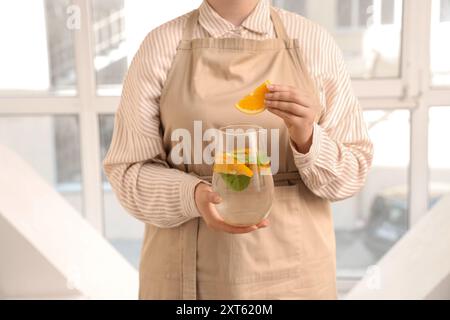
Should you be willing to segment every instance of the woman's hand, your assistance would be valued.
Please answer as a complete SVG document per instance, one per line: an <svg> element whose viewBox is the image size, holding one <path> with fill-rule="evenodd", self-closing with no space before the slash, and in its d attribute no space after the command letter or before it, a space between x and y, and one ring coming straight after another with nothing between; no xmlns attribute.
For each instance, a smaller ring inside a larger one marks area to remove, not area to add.
<svg viewBox="0 0 450 320"><path fill-rule="evenodd" d="M214 192L210 186L204 183L201 183L196 186L195 193L195 200L197 207L205 222L208 227L214 230L219 231L235 234L249 233L258 229L263 228L268 226L268 221L264 220L257 225L246 227L238 227L227 224L221 217L218 213L215 207L215 204L219 204L222 200L218 194Z"/></svg>
<svg viewBox="0 0 450 320"><path fill-rule="evenodd" d="M268 110L283 119L288 129L291 138L299 152L304 154L308 153L312 144L314 122L320 110L320 103L318 98L313 90L303 90L301 91L297 88L291 86L281 85L268 85L270 93L266 94L265 103Z"/></svg>

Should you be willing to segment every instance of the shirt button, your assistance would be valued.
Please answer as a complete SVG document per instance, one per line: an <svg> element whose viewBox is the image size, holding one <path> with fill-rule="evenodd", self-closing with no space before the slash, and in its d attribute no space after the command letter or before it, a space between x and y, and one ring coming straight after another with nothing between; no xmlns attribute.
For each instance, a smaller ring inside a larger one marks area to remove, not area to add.
<svg viewBox="0 0 450 320"><path fill-rule="evenodd" d="M237 28L233 30L234 33L238 35L241 35L242 33L242 29L241 28Z"/></svg>

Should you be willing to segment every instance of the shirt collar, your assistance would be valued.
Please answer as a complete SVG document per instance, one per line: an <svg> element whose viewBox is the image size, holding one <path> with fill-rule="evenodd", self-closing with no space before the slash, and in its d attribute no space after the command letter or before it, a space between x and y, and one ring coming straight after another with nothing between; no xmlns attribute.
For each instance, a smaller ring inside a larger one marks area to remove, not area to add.
<svg viewBox="0 0 450 320"><path fill-rule="evenodd" d="M206 0L199 6L199 22L201 25L212 37L217 38L236 28L232 23L223 18L210 6ZM272 27L270 16L270 5L269 0L260 0L255 8L247 18L242 22L242 27L256 33L265 34L269 32L271 25Z"/></svg>

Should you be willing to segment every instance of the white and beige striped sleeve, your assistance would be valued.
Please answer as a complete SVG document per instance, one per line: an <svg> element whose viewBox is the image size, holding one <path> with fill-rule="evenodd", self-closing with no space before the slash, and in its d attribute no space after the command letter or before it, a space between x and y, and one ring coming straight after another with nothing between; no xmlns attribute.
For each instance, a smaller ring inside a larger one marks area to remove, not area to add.
<svg viewBox="0 0 450 320"><path fill-rule="evenodd" d="M123 207L134 216L145 223L167 228L177 226L199 215L194 199L195 186L202 181L193 176L168 167L160 133L159 100L166 75L176 51L176 47L181 34L184 19L178 19L152 31L142 43L130 66L125 79L119 108L116 114L113 135L111 145L103 162L104 170L111 184L113 190Z"/></svg>
<svg viewBox="0 0 450 320"><path fill-rule="evenodd" d="M323 198L333 201L343 200L356 194L363 186L372 162L373 152L373 146L368 134L359 102L353 91L350 76L345 64L342 52L331 35L321 27L314 27L314 32L310 32L311 35L306 52L308 52L309 65L317 69L321 79L324 98L324 111L318 125L314 126L313 142L308 154L300 154L291 144L294 154L294 160L305 184L313 193Z"/></svg>

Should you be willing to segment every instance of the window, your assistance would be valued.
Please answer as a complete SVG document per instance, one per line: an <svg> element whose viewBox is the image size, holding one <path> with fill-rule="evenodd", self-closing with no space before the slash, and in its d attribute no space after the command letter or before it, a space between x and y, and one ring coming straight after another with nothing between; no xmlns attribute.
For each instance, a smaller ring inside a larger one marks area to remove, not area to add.
<svg viewBox="0 0 450 320"><path fill-rule="evenodd" d="M81 184L81 164L79 160L80 154L79 127L77 118L72 116L59 116L57 120L53 120L54 132L53 137L55 146L56 168L57 176L56 180L59 185L71 185L79 187Z"/></svg>
<svg viewBox="0 0 450 320"><path fill-rule="evenodd" d="M32 166L36 172L59 192L76 209L81 213L83 212L83 206L81 172L79 131L78 120L76 116L11 116L0 116L0 144L4 145L14 151Z"/></svg>
<svg viewBox="0 0 450 320"><path fill-rule="evenodd" d="M450 107L434 107L430 109L429 116L429 178L430 180L428 188L429 196L429 207L431 207L439 201L444 196L450 194L450 150L448 140L450 136L450 128L449 124L450 118Z"/></svg>
<svg viewBox="0 0 450 320"><path fill-rule="evenodd" d="M384 24L394 24L395 20L394 11L395 13L395 1L393 0L383 0L381 3L381 23Z"/></svg>
<svg viewBox="0 0 450 320"><path fill-rule="evenodd" d="M337 28L347 28L351 27L356 28L365 28L375 23L374 18L379 15L381 24L393 24L395 21L395 4L396 0L382 0L378 1L370 0L338 0L337 3L336 13L337 17Z"/></svg>
<svg viewBox="0 0 450 320"><path fill-rule="evenodd" d="M340 0L338 1L337 12L337 26L346 28L347 27L351 27L353 24L352 10L353 8L353 1L351 0Z"/></svg>
<svg viewBox="0 0 450 320"><path fill-rule="evenodd" d="M128 66L142 41L148 33L154 28L172 19L193 9L201 4L201 0L190 1L168 0L158 3L158 7L155 11L155 3L147 0L92 0L92 24L94 39L94 64L96 72L97 91L99 95L119 95L121 86Z"/></svg>
<svg viewBox="0 0 450 320"><path fill-rule="evenodd" d="M65 95L75 95L76 82L73 31L66 24L67 16L67 10L71 2L67 0L17 0L15 1L0 1L0 39L2 39L2 46L0 64L0 90L11 92L12 91L47 92L52 94Z"/></svg>
<svg viewBox="0 0 450 320"><path fill-rule="evenodd" d="M114 194L109 183L103 174L103 197L104 235L119 252L133 265L137 268L139 263L139 259L141 246L141 241L143 234L143 224L137 220L125 211L120 204ZM102 160L106 155L107 150L108 151L112 136L114 124L114 115L103 115L99 119Z"/></svg>
<svg viewBox="0 0 450 320"><path fill-rule="evenodd" d="M369 24L373 9L373 0L360 0L358 3L358 26L361 27L365 27Z"/></svg>
<svg viewBox="0 0 450 320"><path fill-rule="evenodd" d="M397 0L334 0L320 1L306 0L304 5L307 10L303 13L308 18L327 28L334 37L344 54L348 69L353 78L369 79L384 78L400 78L402 30L402 22L403 0ZM288 10L299 12L294 7L290 7L286 1L274 2Z"/></svg>
<svg viewBox="0 0 450 320"><path fill-rule="evenodd" d="M440 22L450 22L450 0L440 0Z"/></svg>
<svg viewBox="0 0 450 320"><path fill-rule="evenodd" d="M95 63L97 83L100 86L108 86L121 83L127 68L127 57L125 45L125 25L124 0L98 0L94 2L93 11L93 29L95 41L94 51L95 55Z"/></svg>
<svg viewBox="0 0 450 320"><path fill-rule="evenodd" d="M272 2L274 6L279 7L281 7L287 10L294 12L296 12L302 15L306 15L306 9L307 11L306 2L308 0L273 0Z"/></svg>
<svg viewBox="0 0 450 320"><path fill-rule="evenodd" d="M372 12L373 0L337 0L336 7L336 14L337 28L345 28L343 29L353 28L366 27L371 16Z"/></svg>
<svg viewBox="0 0 450 320"><path fill-rule="evenodd" d="M450 32L450 0L434 0L432 4L431 35L430 62L431 66L432 80L433 85L438 86L450 86L450 59L448 58L450 55L450 47L448 43L448 36Z"/></svg>
<svg viewBox="0 0 450 320"><path fill-rule="evenodd" d="M364 114L375 149L373 166L363 190L357 196L347 200L333 204L337 251L337 260L338 276L345 277L353 277L363 275L368 267L375 264L403 235L408 230L408 174L410 150L409 151L410 141L409 112L405 110L387 111L383 110L365 111Z"/></svg>

